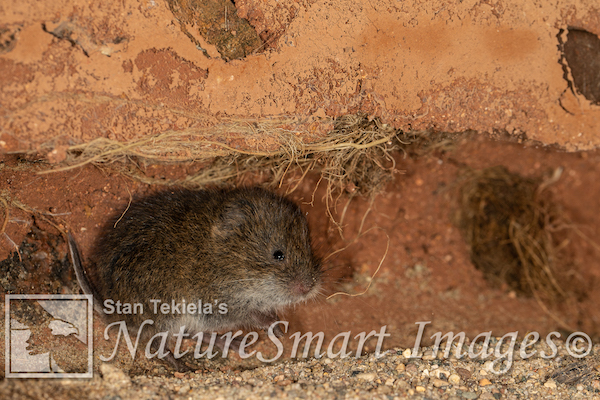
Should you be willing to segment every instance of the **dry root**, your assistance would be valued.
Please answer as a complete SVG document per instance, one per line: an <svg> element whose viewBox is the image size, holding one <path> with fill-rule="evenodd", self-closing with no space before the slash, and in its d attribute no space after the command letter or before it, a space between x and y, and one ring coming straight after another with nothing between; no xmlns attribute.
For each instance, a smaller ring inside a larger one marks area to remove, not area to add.
<svg viewBox="0 0 600 400"><path fill-rule="evenodd" d="M565 300L569 297L570 287L565 277L570 266L562 251L567 241L565 232L568 225L545 189L559 177L559 173L547 180L525 178L510 172L504 167L498 166L481 170L470 170L462 175L458 198L458 209L455 215L456 222L462 231L470 248L472 262L484 275L490 281L500 284L504 283L517 292L529 296L533 295L543 309L565 328L565 323L550 312L548 306Z"/></svg>
<svg viewBox="0 0 600 400"><path fill-rule="evenodd" d="M165 132L154 136L127 142L123 142L102 138L69 148L65 166L47 170L42 173L68 170L88 164L105 165L115 163L124 174L146 183L195 187L226 182L247 173L268 171L271 175L270 180L273 184L281 184L287 173L293 169L300 172L302 177L312 170L318 170L328 185L328 194L331 199L334 191L341 193L345 191L372 194L378 191L390 180L395 164L392 152L420 148L433 142L437 145L445 145L447 140L431 140L425 132L406 134L382 123L377 119L370 119L363 115L347 115L330 122L333 128L328 134L319 136L311 133L314 127L310 122L302 122L295 119L265 119L257 121L230 119L208 128ZM198 173L176 181L148 177L143 171L144 164L193 162L206 164Z"/></svg>

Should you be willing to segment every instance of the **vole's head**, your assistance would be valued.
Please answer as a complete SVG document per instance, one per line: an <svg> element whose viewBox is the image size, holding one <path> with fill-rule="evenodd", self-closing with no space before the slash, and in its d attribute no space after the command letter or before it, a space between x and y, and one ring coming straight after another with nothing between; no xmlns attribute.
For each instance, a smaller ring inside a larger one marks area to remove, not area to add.
<svg viewBox="0 0 600 400"><path fill-rule="evenodd" d="M249 307L267 310L277 308L307 300L317 295L321 284L321 271L319 262L312 252L307 221L300 209L293 202L265 190L255 188L235 190L231 195L212 229L213 240L218 244L221 259L219 263L231 273L230 288L238 301L247 300Z"/></svg>

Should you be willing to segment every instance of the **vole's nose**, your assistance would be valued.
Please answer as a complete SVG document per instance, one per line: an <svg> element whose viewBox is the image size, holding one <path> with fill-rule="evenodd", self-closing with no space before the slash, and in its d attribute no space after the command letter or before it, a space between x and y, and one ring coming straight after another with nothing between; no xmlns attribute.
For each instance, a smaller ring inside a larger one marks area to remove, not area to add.
<svg viewBox="0 0 600 400"><path fill-rule="evenodd" d="M290 287L291 291L296 295L303 296L309 293L313 287L314 286L312 280L308 279L297 279L293 281L292 280Z"/></svg>

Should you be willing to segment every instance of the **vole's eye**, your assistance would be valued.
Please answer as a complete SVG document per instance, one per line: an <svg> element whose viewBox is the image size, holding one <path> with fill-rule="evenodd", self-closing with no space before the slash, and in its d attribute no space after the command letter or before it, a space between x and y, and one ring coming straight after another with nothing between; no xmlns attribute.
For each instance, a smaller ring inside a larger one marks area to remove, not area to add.
<svg viewBox="0 0 600 400"><path fill-rule="evenodd" d="M279 250L276 250L273 254L273 258L279 261L283 261L285 259L285 255L284 255L283 251Z"/></svg>

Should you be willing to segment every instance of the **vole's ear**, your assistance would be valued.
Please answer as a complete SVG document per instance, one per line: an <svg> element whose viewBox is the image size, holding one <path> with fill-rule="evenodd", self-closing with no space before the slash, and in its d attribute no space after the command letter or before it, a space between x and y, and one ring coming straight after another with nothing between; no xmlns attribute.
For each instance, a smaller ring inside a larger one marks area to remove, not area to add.
<svg viewBox="0 0 600 400"><path fill-rule="evenodd" d="M242 199L231 204L227 205L217 220L212 229L212 235L216 237L228 237L236 233L240 233L242 227L248 219L248 215L252 212L252 206L247 200Z"/></svg>

